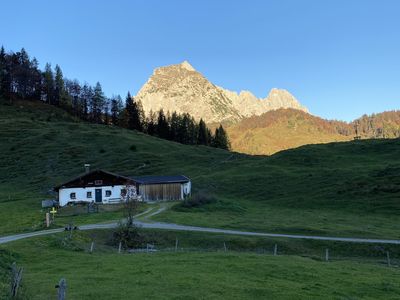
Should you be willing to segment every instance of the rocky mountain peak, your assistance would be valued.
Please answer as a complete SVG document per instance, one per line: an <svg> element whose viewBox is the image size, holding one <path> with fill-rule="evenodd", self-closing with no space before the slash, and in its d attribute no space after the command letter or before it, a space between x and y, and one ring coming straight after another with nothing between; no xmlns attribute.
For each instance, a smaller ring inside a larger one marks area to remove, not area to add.
<svg viewBox="0 0 400 300"><path fill-rule="evenodd" d="M196 71L190 63L186 60L184 61L179 65L183 68L189 71Z"/></svg>
<svg viewBox="0 0 400 300"><path fill-rule="evenodd" d="M297 99L286 90L276 89L272 89L267 98L263 99L258 98L248 91L241 91L239 94L217 86L206 79L202 74L195 70L191 64L186 60L181 63L157 68L149 79L143 86L138 93L135 98L141 101L146 114L160 110L182 113L188 113L196 119L203 118L206 122L211 123L227 121L234 122L238 121L245 117L256 115L260 115L270 110L282 108L292 108L302 110L307 112L307 109L300 104Z"/></svg>
<svg viewBox="0 0 400 300"><path fill-rule="evenodd" d="M284 89L272 88L268 95L264 100L266 101L268 106L272 109L287 108L291 108L301 110L305 112L308 112L307 108L306 108L300 104L300 103L291 93Z"/></svg>

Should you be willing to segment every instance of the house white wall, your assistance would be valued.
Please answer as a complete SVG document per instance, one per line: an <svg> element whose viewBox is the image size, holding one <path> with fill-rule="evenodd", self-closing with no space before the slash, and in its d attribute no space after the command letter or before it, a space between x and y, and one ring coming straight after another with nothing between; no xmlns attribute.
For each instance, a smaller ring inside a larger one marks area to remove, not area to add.
<svg viewBox="0 0 400 300"><path fill-rule="evenodd" d="M126 187L123 185L117 185L115 186L101 186L81 188L65 188L59 190L59 205L64 206L70 202L82 202L80 201L89 202L95 202L96 196L95 189L102 189L102 203L113 203L121 201L121 190ZM70 198L71 193L75 193L76 196L74 200ZM87 197L87 192L92 192L92 197L90 198ZM108 198L106 195L106 191L111 191L111 194Z"/></svg>
<svg viewBox="0 0 400 300"><path fill-rule="evenodd" d="M189 196L191 193L191 181L188 182L183 184L181 184L181 199L183 199L186 197L184 196Z"/></svg>

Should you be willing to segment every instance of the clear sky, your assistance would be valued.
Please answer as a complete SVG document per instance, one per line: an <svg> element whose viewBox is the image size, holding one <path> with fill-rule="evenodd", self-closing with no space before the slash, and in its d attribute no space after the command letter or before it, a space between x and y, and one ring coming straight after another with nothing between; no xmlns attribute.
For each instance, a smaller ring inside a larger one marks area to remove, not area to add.
<svg viewBox="0 0 400 300"><path fill-rule="evenodd" d="M0 42L8 50L16 51L23 47L39 60L42 69L46 62L60 65L66 77L94 83L100 80L107 95L120 94L124 97L129 89L134 95L146 81L155 67L188 61L212 82L230 90L249 90L259 97L265 97L270 89L274 87L287 89L299 99L312 113L326 118L350 120L364 114L400 108L400 1L378 0L374 1L362 0L275 0L209 0L178 0L96 1L60 0L10 1L2 0L0 4Z"/></svg>

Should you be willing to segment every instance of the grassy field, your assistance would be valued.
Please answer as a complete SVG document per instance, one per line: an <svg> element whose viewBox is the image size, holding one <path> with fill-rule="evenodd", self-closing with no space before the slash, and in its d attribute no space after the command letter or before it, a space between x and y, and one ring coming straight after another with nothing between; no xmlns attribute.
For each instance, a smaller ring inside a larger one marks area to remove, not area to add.
<svg viewBox="0 0 400 300"><path fill-rule="evenodd" d="M194 192L201 190L216 197L217 202L189 209L177 206L158 216L158 220L190 224L249 230L343 236L358 236L386 238L400 238L400 140L374 140L304 146L299 148L278 153L272 156L250 156L206 147L182 145L114 127L81 123L58 109L37 103L21 102L14 106L0 105L0 217L0 234L34 230L43 227L44 213L40 207L40 200L51 197L52 187L82 172L84 163L91 163L93 168L102 168L126 175L169 174L184 174L192 178ZM71 219L77 223L88 221L83 216ZM114 214L104 214L104 219L111 219ZM94 221L100 221L101 217L96 216Z"/></svg>
<svg viewBox="0 0 400 300"><path fill-rule="evenodd" d="M364 245L353 248L355 257L324 262L318 253L326 244L317 242L287 241L279 240L280 255L274 257L268 252L254 251L269 247L276 241L256 238L172 232L146 232L147 238L156 242L161 248L173 246L176 237L180 242L180 246L193 251L142 253L131 254L125 253L117 254L117 249L105 244L111 233L107 231L75 232L68 243L68 233L14 242L0 247L0 261L9 262L16 260L19 266L24 266L24 274L21 299L54 299L56 294L55 284L63 277L67 279L69 299L269 299L398 299L400 292L400 276L398 268L389 268L382 263L358 257L360 253L364 253L368 247ZM87 251L91 240L97 241L93 255ZM292 254L311 250L307 258ZM3 283L0 295L6 295L8 286ZM346 249L346 244L338 245L333 254L338 255L339 248ZM224 252L222 246L224 240L228 246L228 252ZM207 248L208 252L200 251Z"/></svg>

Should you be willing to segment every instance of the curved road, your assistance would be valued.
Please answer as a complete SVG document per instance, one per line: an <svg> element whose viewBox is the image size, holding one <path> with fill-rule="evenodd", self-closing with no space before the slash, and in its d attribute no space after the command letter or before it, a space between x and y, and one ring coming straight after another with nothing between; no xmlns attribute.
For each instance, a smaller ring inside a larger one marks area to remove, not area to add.
<svg viewBox="0 0 400 300"><path fill-rule="evenodd" d="M145 228L171 230L186 231L203 232L250 236L282 238L299 239L306 239L328 241L334 241L358 243L392 244L400 244L400 240L380 239L357 238L335 237L304 235L283 234L267 233L252 232L235 230L212 228L183 225L174 224L170 223L150 222L135 221L134 223L138 226ZM63 232L65 228L56 228L58 229L53 229L5 236L0 238L0 244L2 244L26 238ZM83 225L78 227L81 230L106 229L118 227L118 222L113 223ZM136 216L136 217L144 215L147 221L147 218L155 215L165 210L165 206L158 209L158 210L147 215L145 215L153 210L151 208L144 212Z"/></svg>

